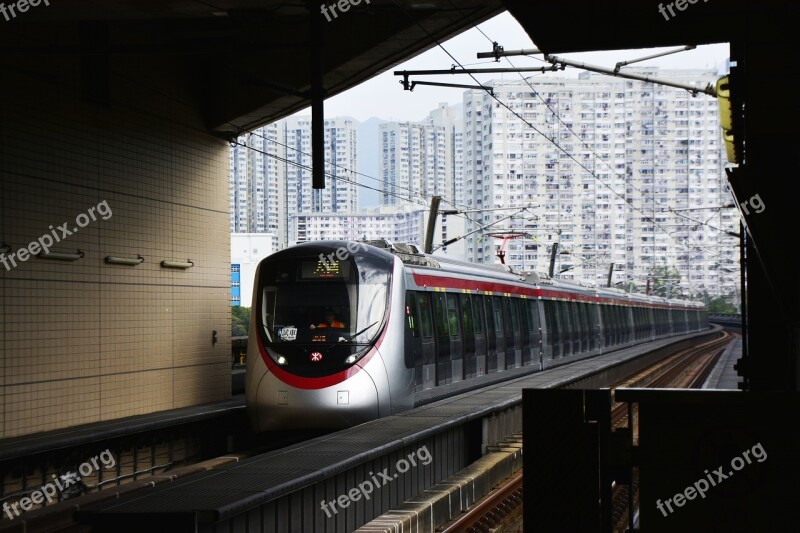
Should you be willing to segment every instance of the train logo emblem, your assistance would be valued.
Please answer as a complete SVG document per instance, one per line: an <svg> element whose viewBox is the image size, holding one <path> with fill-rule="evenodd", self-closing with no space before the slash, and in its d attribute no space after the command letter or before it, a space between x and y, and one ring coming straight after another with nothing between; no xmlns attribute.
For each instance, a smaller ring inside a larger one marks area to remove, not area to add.
<svg viewBox="0 0 800 533"><path fill-rule="evenodd" d="M310 355L310 360L313 362L321 362L323 358L323 357L322 353L318 352L312 352Z"/></svg>

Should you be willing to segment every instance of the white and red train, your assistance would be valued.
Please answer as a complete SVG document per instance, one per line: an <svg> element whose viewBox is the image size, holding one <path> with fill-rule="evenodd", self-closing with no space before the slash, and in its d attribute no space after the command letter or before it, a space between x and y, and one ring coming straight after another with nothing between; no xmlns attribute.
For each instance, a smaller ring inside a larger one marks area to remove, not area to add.
<svg viewBox="0 0 800 533"><path fill-rule="evenodd" d="M482 376L520 367L548 368L557 362L593 356L631 345L707 328L707 316L702 304L557 281L531 273L516 273L501 265L488 266L465 263L419 253L413 245L327 241L302 244L276 253L261 261L256 274L247 362L246 403L252 426L257 431L291 428L341 428L413 408L417 392L461 380L480 380Z"/></svg>

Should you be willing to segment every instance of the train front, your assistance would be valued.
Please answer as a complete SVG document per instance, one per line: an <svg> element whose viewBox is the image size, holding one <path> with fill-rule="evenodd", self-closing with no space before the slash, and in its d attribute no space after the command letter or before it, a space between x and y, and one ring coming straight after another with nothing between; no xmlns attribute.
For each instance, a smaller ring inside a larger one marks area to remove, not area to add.
<svg viewBox="0 0 800 533"><path fill-rule="evenodd" d="M388 373L379 349L386 335L394 259L390 254L359 243L335 242L309 243L284 250L264 259L257 270L248 350L246 392L248 416L254 431L302 428L344 428L388 414L389 404Z"/></svg>

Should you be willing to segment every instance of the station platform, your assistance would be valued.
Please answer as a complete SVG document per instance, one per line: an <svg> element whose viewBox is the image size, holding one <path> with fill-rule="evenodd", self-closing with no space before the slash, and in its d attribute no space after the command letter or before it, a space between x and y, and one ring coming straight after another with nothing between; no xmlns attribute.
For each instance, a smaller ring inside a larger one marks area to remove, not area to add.
<svg viewBox="0 0 800 533"><path fill-rule="evenodd" d="M728 389L735 390L739 390L739 384L743 382L734 369L735 364L742 354L742 339L741 335L737 335L725 349L714 368L703 385L702 389L718 389L723 390Z"/></svg>
<svg viewBox="0 0 800 533"><path fill-rule="evenodd" d="M173 531L246 531L248 524L260 524L263 529L273 531L330 531L351 530L463 469L481 454L481 447L491 446L507 436L521 430L521 398L523 389L576 386L595 376L594 386L608 386L629 362L636 363L659 350L672 350L681 343L693 343L719 333L719 327L701 332L650 342L579 361L437 401L405 412L256 456L190 478L156 486L131 498L125 498L80 509L76 518L96 531L128 531L161 530L166 527ZM374 472L381 472L422 447L430 452L431 462L393 475L391 489L377 490L372 500L359 502L340 513L328 517L319 503L341 499L342 492L367 482Z"/></svg>
<svg viewBox="0 0 800 533"><path fill-rule="evenodd" d="M243 393L228 400L168 410L87 424L0 440L0 462L4 461L93 443L174 426L204 422L211 422L244 411L245 403Z"/></svg>

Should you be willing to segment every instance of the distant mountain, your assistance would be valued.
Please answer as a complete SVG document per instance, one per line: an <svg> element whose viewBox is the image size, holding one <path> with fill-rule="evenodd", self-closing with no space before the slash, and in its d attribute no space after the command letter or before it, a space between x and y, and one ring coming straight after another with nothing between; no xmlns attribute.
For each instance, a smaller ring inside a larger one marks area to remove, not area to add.
<svg viewBox="0 0 800 533"><path fill-rule="evenodd" d="M379 170L380 166L379 126L390 121L373 117L361 123L357 127L358 167L361 174L358 178L359 183L377 189L382 189L382 182L366 177L367 176L380 180ZM379 206L380 201L380 192L363 187L359 187L359 209Z"/></svg>

